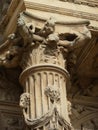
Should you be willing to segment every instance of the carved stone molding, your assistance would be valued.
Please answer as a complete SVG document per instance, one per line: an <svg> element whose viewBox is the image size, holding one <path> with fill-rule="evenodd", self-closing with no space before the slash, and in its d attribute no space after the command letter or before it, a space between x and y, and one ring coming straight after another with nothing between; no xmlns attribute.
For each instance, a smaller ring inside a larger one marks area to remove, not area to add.
<svg viewBox="0 0 98 130"><path fill-rule="evenodd" d="M71 2L77 4L85 5L93 7L97 7L98 5L98 4L97 0L61 0L59 1L67 2Z"/></svg>
<svg viewBox="0 0 98 130"><path fill-rule="evenodd" d="M43 1L44 2L40 3L38 1L38 3L34 1L31 2L27 0L25 0L25 4L27 8L37 9L37 10L50 12L53 13L58 13L58 14L70 16L77 17L90 20L94 20L98 21L97 14L92 14L88 12L78 11L80 10L75 10L73 9L74 8L70 9L66 7L66 2L65 5L65 9L64 7L60 7L54 6L50 4L51 5L47 5L47 3ZM71 8L71 5L70 6Z"/></svg>

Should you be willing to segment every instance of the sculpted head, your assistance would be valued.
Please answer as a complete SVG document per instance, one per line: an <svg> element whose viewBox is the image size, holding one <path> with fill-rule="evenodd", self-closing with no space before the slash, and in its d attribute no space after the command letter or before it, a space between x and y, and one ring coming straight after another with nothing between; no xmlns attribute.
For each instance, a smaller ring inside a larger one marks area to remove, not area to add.
<svg viewBox="0 0 98 130"><path fill-rule="evenodd" d="M47 20L44 26L44 31L46 31L46 33L50 34L54 32L55 30L55 22L54 18L51 17L49 20Z"/></svg>
<svg viewBox="0 0 98 130"><path fill-rule="evenodd" d="M23 93L20 97L20 105L21 107L26 109L29 105L30 99L30 94L28 93Z"/></svg>

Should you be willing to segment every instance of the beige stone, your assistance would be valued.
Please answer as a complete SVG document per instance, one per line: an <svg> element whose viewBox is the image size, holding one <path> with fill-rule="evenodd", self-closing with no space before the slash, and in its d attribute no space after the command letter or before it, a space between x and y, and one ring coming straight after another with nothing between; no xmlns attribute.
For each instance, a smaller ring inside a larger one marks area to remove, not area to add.
<svg viewBox="0 0 98 130"><path fill-rule="evenodd" d="M0 37L1 35L0 56L0 72L1 76L0 81L0 123L2 124L0 127L1 130L9 129L13 130L17 129L22 130L31 130L35 129L40 130L54 129L71 130L98 130L98 104L97 102L98 98L98 94L97 90L98 82L97 80L98 76L97 72L98 70L97 60L98 54L97 49L98 51L98 37L98 17L97 19L98 11L98 2L95 0L94 1L88 0L75 0L73 1L69 0L65 1L61 0L37 0L39 1L31 0L22 0L20 1L16 0L12 0L6 14L2 19L0 23L1 30ZM21 85L23 91L21 91ZM20 101L18 100L20 95ZM24 123L26 126L25 128Z"/></svg>

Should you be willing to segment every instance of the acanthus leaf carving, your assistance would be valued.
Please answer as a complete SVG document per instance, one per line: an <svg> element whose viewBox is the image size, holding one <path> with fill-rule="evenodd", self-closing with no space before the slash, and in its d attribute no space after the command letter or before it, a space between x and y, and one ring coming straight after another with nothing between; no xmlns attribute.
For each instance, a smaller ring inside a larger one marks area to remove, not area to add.
<svg viewBox="0 0 98 130"><path fill-rule="evenodd" d="M43 46L44 44L44 52L42 52L44 56L44 58L43 62L49 63L47 62L53 61L53 64L61 64L59 60L60 54L59 56L59 52L62 52L62 54L67 55L65 54L69 51L81 46L83 44L84 44L87 39L91 38L91 36L89 31L85 26L82 34L81 32L73 31L70 33L61 34L57 34L55 31L55 25L56 21L54 18L50 18L45 24L44 27L37 32L36 31L36 27L31 23L25 23L25 22L22 17L22 13L21 13L18 18L17 23L17 29L15 34L11 34L9 39L0 47L2 49L0 50L7 48L7 50L9 51L5 52L4 56L0 58L0 62L1 66L4 66L9 68L11 67L15 67L19 65L22 57L22 54L24 54L24 51L28 51L30 48L31 46L33 50L33 47L37 44L39 44L39 46ZM62 60L62 66L66 66L67 65L63 65L66 63L66 56L65 57L65 62L64 64ZM12 40L9 40L10 39ZM62 50L64 51L61 51Z"/></svg>

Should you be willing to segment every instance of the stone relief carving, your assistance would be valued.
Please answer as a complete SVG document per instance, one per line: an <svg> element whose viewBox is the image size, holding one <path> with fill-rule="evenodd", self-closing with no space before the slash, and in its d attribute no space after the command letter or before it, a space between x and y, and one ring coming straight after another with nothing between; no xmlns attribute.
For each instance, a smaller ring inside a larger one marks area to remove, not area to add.
<svg viewBox="0 0 98 130"><path fill-rule="evenodd" d="M59 64L60 53L58 52L62 52L62 54L65 58L65 61L62 61L66 63L66 57L68 50L72 49L71 50L81 46L81 45L85 43L86 40L91 38L91 36L89 31L85 26L82 32L83 33L74 31L72 33L62 34L56 34L55 29L55 20L54 18L50 18L45 24L44 27L37 32L36 31L35 32L36 28L32 23L25 23L22 17L22 14L20 14L17 21L17 29L15 34L11 34L8 38L8 40L0 46L1 49L0 50L4 50L8 47L7 52L5 51L5 54L0 58L0 62L1 66L4 66L8 68L13 67L20 65L20 61L22 57L22 54L37 45L41 47L44 52L42 52L44 56L41 60L42 62L46 62L47 63L49 59L54 62L52 63L55 64ZM49 58L51 55L51 59ZM62 63L63 65L64 67L64 63Z"/></svg>
<svg viewBox="0 0 98 130"><path fill-rule="evenodd" d="M22 18L21 15L23 14L20 14L19 18L18 16L17 25L17 32L21 35L19 36L23 38L23 46L26 47L27 45L32 43L32 38L34 31L35 33L35 28L33 24L29 23L26 24Z"/></svg>
<svg viewBox="0 0 98 130"><path fill-rule="evenodd" d="M48 111L50 112L48 112L41 117L35 119L31 119L28 114L27 112L29 108L30 102L30 94L28 93L23 93L20 98L20 106L22 107L24 116L25 118L26 123L30 126L36 127L42 125L46 123L46 125L48 120L48 123L51 119L51 124L49 129L58 129L58 121L61 121L61 123L63 119L64 120L59 114L58 109L57 111L57 107L55 103L59 101L60 99L60 94L58 88L54 86L50 87L47 87L45 90L45 94L50 97L51 101L53 104L52 108ZM65 125L67 125L66 122Z"/></svg>
<svg viewBox="0 0 98 130"><path fill-rule="evenodd" d="M29 115L27 111L28 111L30 103L30 94L28 93L23 93L20 98L20 106L22 107L24 116L25 118L25 122L26 122L28 126L33 126L31 127L36 128L38 127L39 129L39 126L42 126L46 124L51 121L51 123L48 129L54 129L52 130L57 129L59 128L58 124L59 122L65 126L68 127L68 125L66 121L65 120L61 114L60 116L60 114L57 107L56 103L60 100L60 94L59 89L55 86L48 87L50 86L48 86L45 90L45 94L50 97L51 101L53 104L51 108L47 113L42 116L38 118L33 119L29 117Z"/></svg>
<svg viewBox="0 0 98 130"><path fill-rule="evenodd" d="M19 104L23 111L23 114L25 118L28 117L28 111L30 104L30 94L28 93L23 93L20 97L20 103Z"/></svg>
<svg viewBox="0 0 98 130"><path fill-rule="evenodd" d="M23 20L22 15L21 13L17 21L17 29L15 33L16 34L12 34L8 37L7 41L5 41L0 48L2 50L3 47L4 51L3 49L4 54L1 56L0 61L0 65L9 68L13 68L17 66L21 66L23 70L27 69L32 66L34 65L45 64L49 63L53 65L58 65L63 68L65 68L67 55L70 52L84 44L86 40L90 39L91 37L89 30L85 27L84 27L82 33L81 31L79 32L75 31L62 34L59 34L55 32L55 20L52 18L46 21L43 28L38 31L36 31L36 27L31 23L27 23ZM20 106L22 107L25 120L27 124L28 125L36 128L38 126L45 124L47 120L47 122L51 122L51 129L55 129L57 130L58 128L57 126L59 122L63 125L65 130L66 126L68 130L70 129L70 126L59 112L57 106L58 101L60 101L60 94L59 89L57 89L54 84L54 86L48 86L45 91L46 97L47 95L50 99L52 103L52 108L46 111L48 112L43 115L43 116L35 118L35 119L30 118L28 113L28 109L30 105L30 94L28 93L23 93L23 95L21 95L20 102ZM69 62L75 64L76 60L72 60ZM63 79L65 84L65 80L60 77L63 82Z"/></svg>
<svg viewBox="0 0 98 130"><path fill-rule="evenodd" d="M61 125L68 129L69 130L71 126L67 123L63 117L63 116L60 115L56 107L52 107L54 108L50 108L52 109L47 113L40 117L35 119L31 119L27 116L29 115L24 115L25 117L25 122L26 122L28 126L32 126L34 128L40 128L40 126L44 126L45 125L46 126L50 121L51 123L48 128L49 130L52 129L52 130L60 128L59 127L59 122L60 124Z"/></svg>
<svg viewBox="0 0 98 130"><path fill-rule="evenodd" d="M45 22L44 26L37 34L43 37L47 38L48 36L49 35L53 33L54 33L55 29L55 20L56 22L55 18L51 17L50 18L50 19L46 21L46 24Z"/></svg>
<svg viewBox="0 0 98 130"><path fill-rule="evenodd" d="M50 97L51 102L54 102L52 103L57 102L60 100L60 93L58 88L54 85L55 86L48 86L45 90L45 94Z"/></svg>
<svg viewBox="0 0 98 130"><path fill-rule="evenodd" d="M23 93L20 97L20 105L23 109L27 109L30 104L29 105L30 99L30 94L28 93Z"/></svg>

